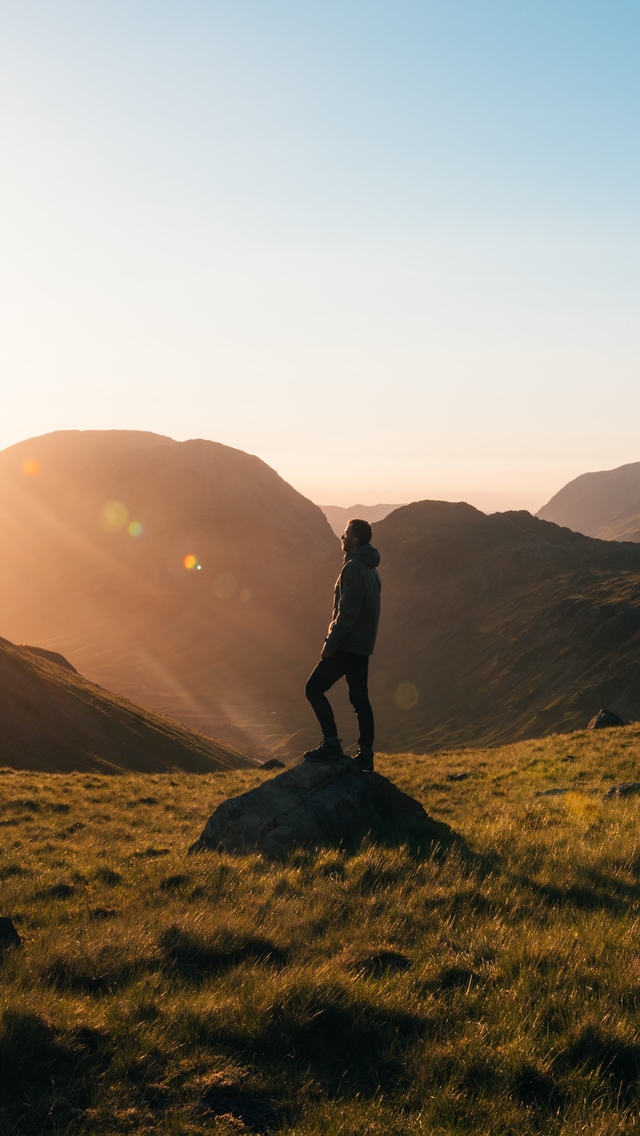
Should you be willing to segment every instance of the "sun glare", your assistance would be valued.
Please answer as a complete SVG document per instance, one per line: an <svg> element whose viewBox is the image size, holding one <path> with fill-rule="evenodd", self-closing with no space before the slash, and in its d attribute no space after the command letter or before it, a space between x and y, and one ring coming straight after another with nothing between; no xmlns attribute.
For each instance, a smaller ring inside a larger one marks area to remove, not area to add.
<svg viewBox="0 0 640 1136"><path fill-rule="evenodd" d="M107 532L114 533L118 531L126 525L128 520L128 512L125 506L120 501L112 500L105 503L100 513L100 524Z"/></svg>
<svg viewBox="0 0 640 1136"><path fill-rule="evenodd" d="M413 708L417 704L419 696L417 688L411 683L401 683L396 690L395 697L396 704L399 709L406 710Z"/></svg>
<svg viewBox="0 0 640 1136"><path fill-rule="evenodd" d="M27 476L32 477L37 476L40 470L39 462L35 459L27 459L23 464L23 471Z"/></svg>

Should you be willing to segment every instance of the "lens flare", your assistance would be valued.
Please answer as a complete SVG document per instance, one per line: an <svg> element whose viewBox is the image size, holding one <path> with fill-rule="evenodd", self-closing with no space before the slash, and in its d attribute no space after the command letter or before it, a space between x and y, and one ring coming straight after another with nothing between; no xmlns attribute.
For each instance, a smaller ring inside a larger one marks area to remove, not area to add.
<svg viewBox="0 0 640 1136"><path fill-rule="evenodd" d="M27 459L23 464L23 471L27 476L32 477L37 476L40 470L39 462L35 459Z"/></svg>
<svg viewBox="0 0 640 1136"><path fill-rule="evenodd" d="M103 507L100 514L100 524L107 532L114 533L118 531L126 525L128 521L128 512L125 505L118 501L112 500L107 502Z"/></svg>
<svg viewBox="0 0 640 1136"><path fill-rule="evenodd" d="M191 570L197 566L197 559L193 554L189 554L184 557L183 563L185 568Z"/></svg>
<svg viewBox="0 0 640 1136"><path fill-rule="evenodd" d="M127 531L133 537L138 537L142 534L143 530L143 525L138 521L133 520L129 523Z"/></svg>
<svg viewBox="0 0 640 1136"><path fill-rule="evenodd" d="M251 591L247 589L243 589L240 593L240 599L244 602L248 602L252 599L252 595Z"/></svg>
<svg viewBox="0 0 640 1136"><path fill-rule="evenodd" d="M416 687L411 683L406 682L399 685L395 694L395 702L399 709L406 710L413 708L418 703L419 693Z"/></svg>
<svg viewBox="0 0 640 1136"><path fill-rule="evenodd" d="M236 592L236 581L231 573L226 572L220 574L216 579L214 583L214 590L215 594L218 598L225 599L229 598Z"/></svg>

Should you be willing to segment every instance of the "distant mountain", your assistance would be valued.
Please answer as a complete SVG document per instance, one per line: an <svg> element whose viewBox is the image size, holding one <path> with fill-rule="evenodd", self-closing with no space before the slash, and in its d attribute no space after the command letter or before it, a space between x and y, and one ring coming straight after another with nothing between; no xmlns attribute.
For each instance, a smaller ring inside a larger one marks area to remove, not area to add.
<svg viewBox="0 0 640 1136"><path fill-rule="evenodd" d="M244 755L88 682L63 659L56 661L42 653L0 639L0 762L2 766L51 772L85 771L114 772L163 772L169 770L203 772L252 766Z"/></svg>
<svg viewBox="0 0 640 1136"><path fill-rule="evenodd" d="M486 515L466 504L426 501L402 507L376 525L376 544L381 553L383 612L379 639L371 666L380 749L421 751L443 747L490 744L583 727L602 705L616 711L623 719L640 718L640 546L594 540L521 512Z"/></svg>
<svg viewBox="0 0 640 1136"><path fill-rule="evenodd" d="M545 505L537 512L538 517L600 539L640 542L640 462L622 465L612 470L583 474L566 485Z"/></svg>
<svg viewBox="0 0 640 1136"><path fill-rule="evenodd" d="M320 506L336 535L341 536L347 522L350 518L357 517L367 520L371 524L381 520L393 511L401 506L397 504L379 504L371 506L357 504L350 507L332 506L333 505Z"/></svg>
<svg viewBox="0 0 640 1136"><path fill-rule="evenodd" d="M340 546L320 508L299 494L258 458L207 440L176 442L166 437L134 431L62 431L19 443L0 453L0 626L10 639L60 652L89 679L250 753L298 753L315 734L314 721L303 694L304 681L318 657L329 616L331 590L341 563Z"/></svg>

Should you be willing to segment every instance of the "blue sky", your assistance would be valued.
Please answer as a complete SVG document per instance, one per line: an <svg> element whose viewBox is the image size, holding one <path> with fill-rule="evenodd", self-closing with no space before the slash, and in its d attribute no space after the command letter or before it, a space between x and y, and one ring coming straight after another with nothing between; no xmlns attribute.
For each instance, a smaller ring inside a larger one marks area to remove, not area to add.
<svg viewBox="0 0 640 1136"><path fill-rule="evenodd" d="M302 491L325 504L462 495L479 503L536 508L571 476L640 459L638 133L640 8L636 2L471 2L318 3L77 0L0 3L0 306L1 445L58 428L143 428L179 437L205 436L259 454Z"/></svg>

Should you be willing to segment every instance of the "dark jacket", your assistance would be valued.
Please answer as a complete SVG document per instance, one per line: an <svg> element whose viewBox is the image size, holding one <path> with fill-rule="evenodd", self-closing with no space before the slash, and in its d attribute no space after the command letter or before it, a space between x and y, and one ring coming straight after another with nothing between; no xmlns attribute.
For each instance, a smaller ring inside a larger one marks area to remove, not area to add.
<svg viewBox="0 0 640 1136"><path fill-rule="evenodd" d="M380 612L381 581L377 569L380 559L378 551L369 544L357 547L345 556L345 562L335 586L333 612L324 648L332 653L341 650L370 656L374 648Z"/></svg>

